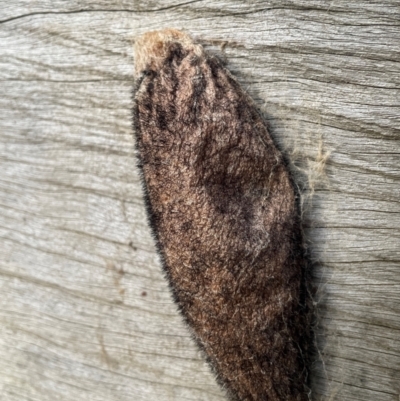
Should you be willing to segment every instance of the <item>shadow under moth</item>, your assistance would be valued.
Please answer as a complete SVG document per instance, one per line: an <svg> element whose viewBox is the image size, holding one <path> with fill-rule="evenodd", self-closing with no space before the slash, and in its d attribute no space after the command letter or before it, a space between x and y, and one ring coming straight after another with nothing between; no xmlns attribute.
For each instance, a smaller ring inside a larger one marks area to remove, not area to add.
<svg viewBox="0 0 400 401"><path fill-rule="evenodd" d="M166 274L175 300L196 341L205 354L218 380L231 400L261 401L308 400L310 395L308 374L312 336L311 326L312 304L309 288L309 270L304 248L297 196L287 167L253 102L219 60L208 54L185 33L172 29L146 33L135 41L134 130L149 219Z"/></svg>

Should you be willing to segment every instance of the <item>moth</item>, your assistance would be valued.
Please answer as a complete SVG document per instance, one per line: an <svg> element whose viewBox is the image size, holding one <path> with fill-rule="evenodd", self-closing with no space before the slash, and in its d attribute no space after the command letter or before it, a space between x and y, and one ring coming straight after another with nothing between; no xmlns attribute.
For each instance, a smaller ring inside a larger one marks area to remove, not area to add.
<svg viewBox="0 0 400 401"><path fill-rule="evenodd" d="M303 401L309 399L309 369L312 344L312 302L309 287L309 264L305 255L298 200L289 171L282 155L275 145L255 105L218 58L209 54L186 33L173 29L145 33L135 41L135 84L133 113L135 137L149 220L173 296L197 343L203 351L217 378L230 400L263 401Z"/></svg>

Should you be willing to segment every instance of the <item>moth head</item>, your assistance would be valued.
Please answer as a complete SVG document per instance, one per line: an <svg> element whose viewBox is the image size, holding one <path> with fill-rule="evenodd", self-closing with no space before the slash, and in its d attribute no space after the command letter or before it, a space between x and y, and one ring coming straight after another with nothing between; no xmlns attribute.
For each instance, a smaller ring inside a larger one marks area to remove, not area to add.
<svg viewBox="0 0 400 401"><path fill-rule="evenodd" d="M191 50L198 55L202 54L202 50L201 46L194 44L190 36L183 32L176 29L166 29L162 30L148 32L141 36L135 39L134 48L135 68L134 75L136 79L146 70L158 70L168 56L171 48L175 44L180 44L186 49Z"/></svg>

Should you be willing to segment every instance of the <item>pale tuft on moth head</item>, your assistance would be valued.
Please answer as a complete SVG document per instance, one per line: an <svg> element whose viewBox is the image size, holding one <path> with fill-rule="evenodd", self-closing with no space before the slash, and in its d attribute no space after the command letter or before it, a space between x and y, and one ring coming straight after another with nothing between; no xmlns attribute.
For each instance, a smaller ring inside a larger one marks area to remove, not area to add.
<svg viewBox="0 0 400 401"><path fill-rule="evenodd" d="M135 64L134 77L138 78L142 73L148 69L155 70L159 69L164 62L169 53L171 44L180 44L186 49L191 51L196 55L201 56L203 52L202 47L194 43L190 36L183 32L175 29L166 29L164 30L147 32L136 39L134 44Z"/></svg>

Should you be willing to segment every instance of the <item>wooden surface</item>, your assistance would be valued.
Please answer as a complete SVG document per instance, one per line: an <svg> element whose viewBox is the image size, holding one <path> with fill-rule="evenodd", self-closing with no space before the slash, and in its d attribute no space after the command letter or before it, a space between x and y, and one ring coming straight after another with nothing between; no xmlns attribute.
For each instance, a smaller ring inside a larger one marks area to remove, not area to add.
<svg viewBox="0 0 400 401"><path fill-rule="evenodd" d="M184 400L221 401L225 399L172 303L148 229L135 160L131 125L132 43L135 36L149 30L172 26L186 29L213 52L220 55L260 107L271 127L272 134L291 160L300 186L305 189L304 220L312 254L316 262L315 281L318 286L319 350L321 358L313 372L314 400L399 401L400 397L400 134L399 130L400 72L400 4L396 1L231 1L225 0L185 1L48 1L9 0L0 9L0 399L6 401L145 400L174 401Z"/></svg>

